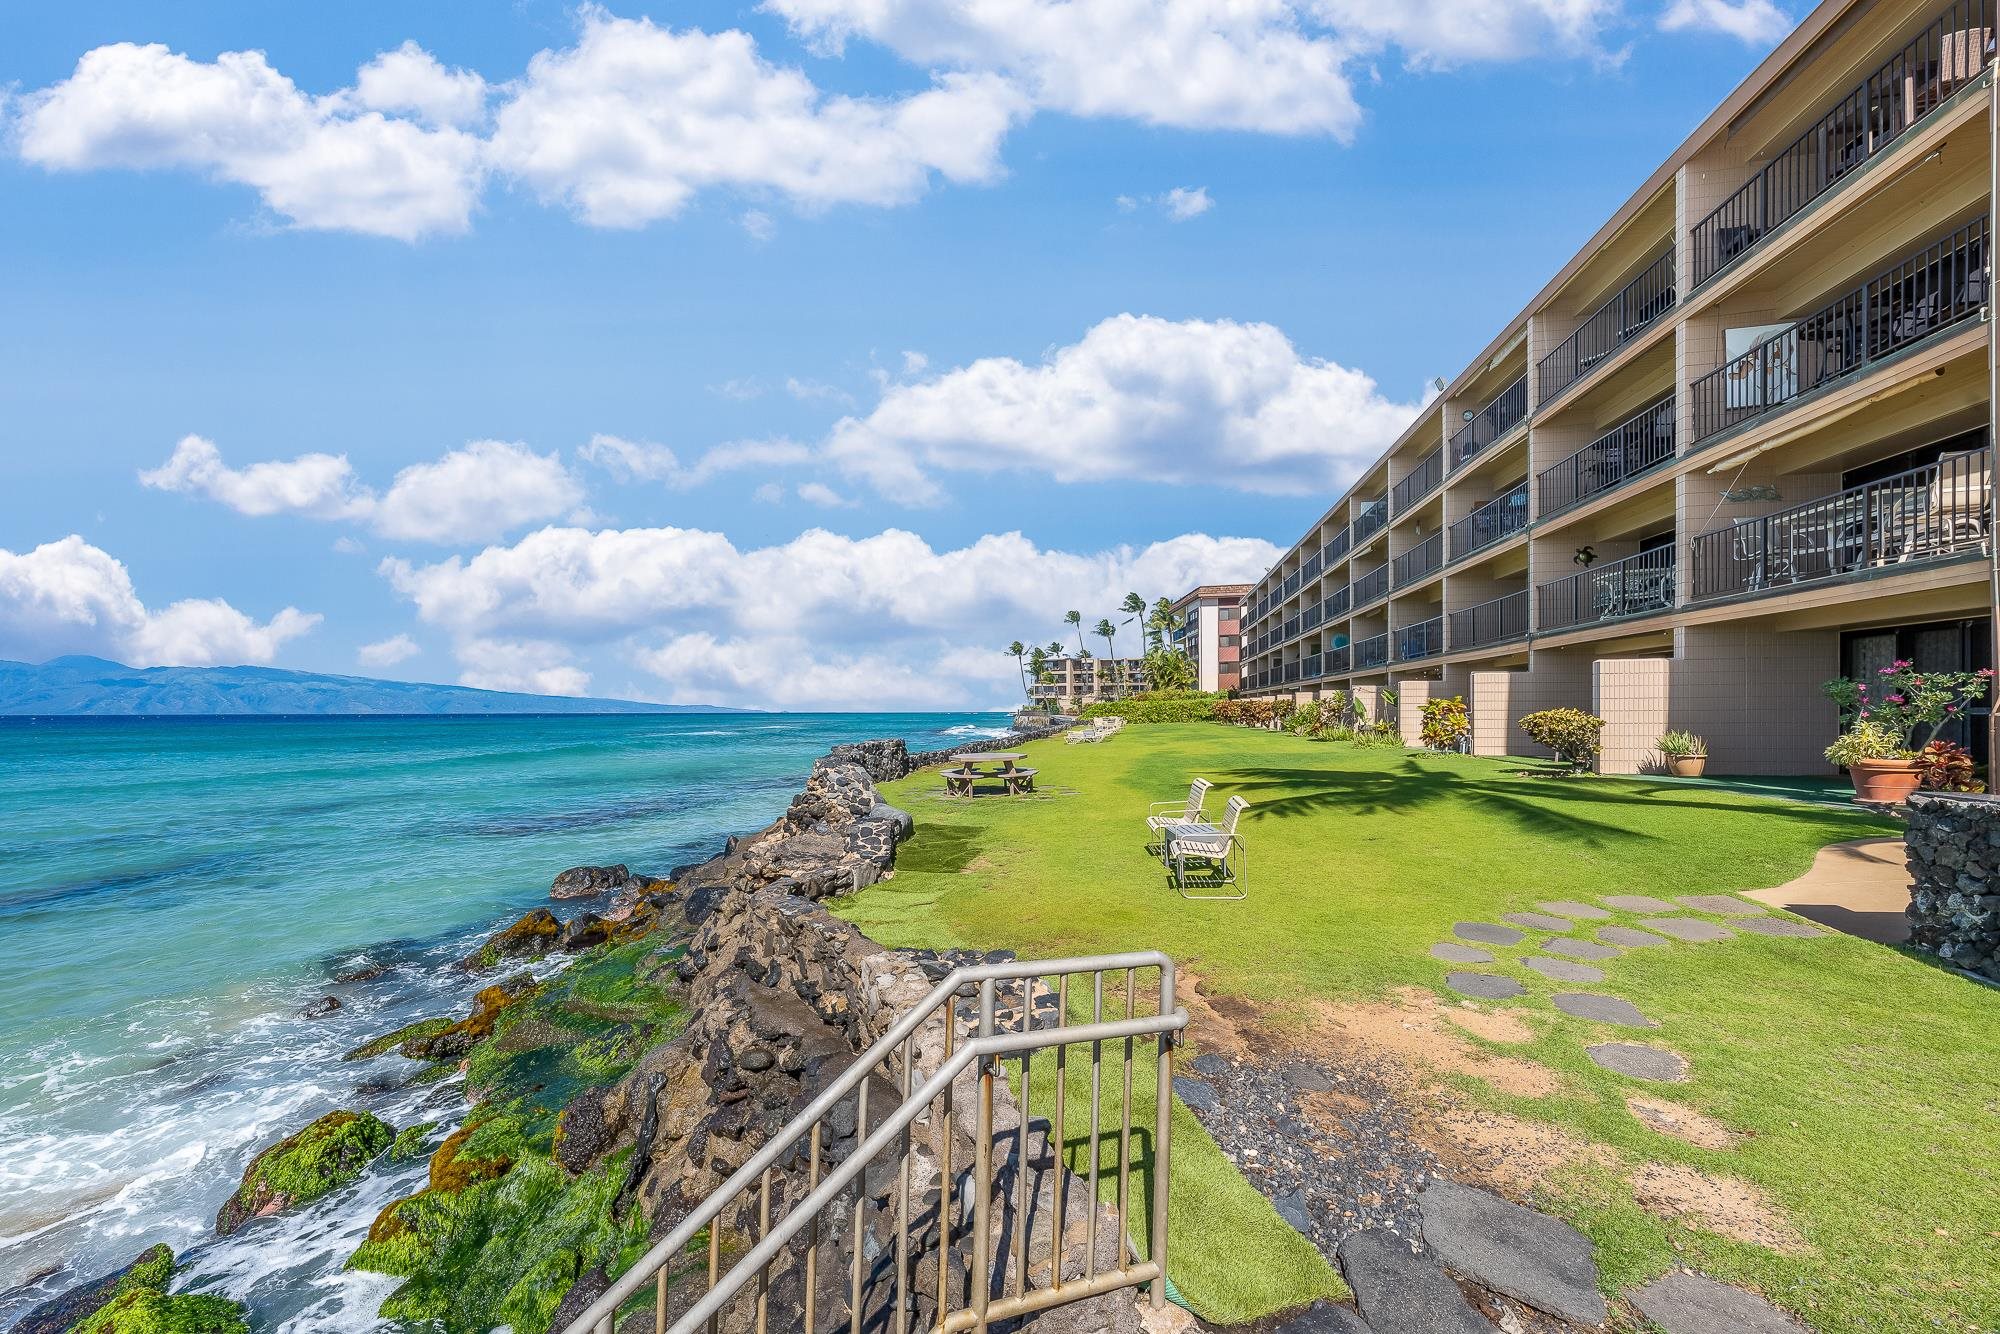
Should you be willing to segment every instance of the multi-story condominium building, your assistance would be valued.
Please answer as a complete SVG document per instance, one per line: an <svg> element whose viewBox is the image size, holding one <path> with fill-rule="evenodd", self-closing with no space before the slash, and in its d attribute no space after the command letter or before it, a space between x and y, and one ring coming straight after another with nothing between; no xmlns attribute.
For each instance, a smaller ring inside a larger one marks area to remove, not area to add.
<svg viewBox="0 0 2000 1334"><path fill-rule="evenodd" d="M1041 678L1030 685L1030 697L1036 703L1062 704L1071 703L1087 704L1094 701L1123 698L1144 689L1146 680L1143 660L1138 658L1087 658L1066 656L1047 660Z"/></svg>
<svg viewBox="0 0 2000 1334"><path fill-rule="evenodd" d="M1227 585L1202 585L1188 592L1171 604L1174 620L1170 636L1171 645L1185 655L1196 667L1197 689L1210 692L1236 691L1240 684L1243 603L1252 586L1245 584Z"/></svg>
<svg viewBox="0 0 2000 1334"><path fill-rule="evenodd" d="M1829 773L1822 751L1838 728L1821 683L1906 657L1931 670L1990 666L1992 614L1991 197L1995 0L1826 0L1686 141L1255 585L1246 617L1245 691L1306 696L1351 689L1365 705L1396 687L1404 735L1415 738L1420 703L1437 694L1467 697L1477 754L1532 753L1515 722L1531 710L1572 705L1605 717L1603 770L1648 768L1658 734L1672 726L1702 733L1716 773ZM1983 758L1984 718L1956 730Z"/></svg>

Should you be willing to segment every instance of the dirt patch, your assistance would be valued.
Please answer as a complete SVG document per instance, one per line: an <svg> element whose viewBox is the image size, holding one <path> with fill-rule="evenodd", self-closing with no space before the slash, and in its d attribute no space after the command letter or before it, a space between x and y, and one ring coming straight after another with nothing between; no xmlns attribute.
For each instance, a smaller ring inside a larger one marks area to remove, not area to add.
<svg viewBox="0 0 2000 1334"><path fill-rule="evenodd" d="M1470 1075L1514 1096L1549 1097L1564 1086L1557 1073L1538 1063L1486 1053L1465 1038L1465 1032L1509 1034L1500 1041L1525 1040L1530 1034L1520 1020L1507 1013L1446 1006L1433 991L1413 986L1396 991L1393 1002L1319 1007L1311 1044L1335 1049L1332 1059L1340 1059L1338 1047L1358 1045L1430 1071Z"/></svg>
<svg viewBox="0 0 2000 1334"><path fill-rule="evenodd" d="M1741 1143L1746 1136L1695 1110L1667 1100L1634 1095L1626 1098L1626 1106L1633 1116L1655 1131L1697 1146L1710 1149L1730 1149Z"/></svg>
<svg viewBox="0 0 2000 1334"><path fill-rule="evenodd" d="M1532 1040L1535 1032L1521 1019L1519 1012L1509 1011L1495 1012L1460 1006L1445 1009L1444 1013L1451 1022L1475 1036L1488 1041L1505 1044L1523 1043Z"/></svg>
<svg viewBox="0 0 2000 1334"><path fill-rule="evenodd" d="M1205 991L1200 976L1184 965L1176 971L1177 1003L1187 1010L1190 1019L1185 1037L1200 1051L1217 1053L1233 1061L1253 1060L1253 1045L1243 1030L1254 1025L1257 1017L1253 1008L1238 998L1227 996L1210 997Z"/></svg>
<svg viewBox="0 0 2000 1334"><path fill-rule="evenodd" d="M1659 1216L1685 1221L1690 1225L1733 1239L1791 1255L1809 1249L1807 1242L1756 1185L1737 1178L1711 1174L1680 1164L1647 1163L1633 1176L1634 1195L1640 1206Z"/></svg>
<svg viewBox="0 0 2000 1334"><path fill-rule="evenodd" d="M1616 1168L1618 1155L1608 1147L1580 1138L1554 1126L1472 1106L1458 1099L1441 1100L1423 1125L1426 1143L1459 1177L1491 1183L1510 1196L1524 1196L1545 1185L1550 1174L1560 1168L1586 1162Z"/></svg>
<svg viewBox="0 0 2000 1334"><path fill-rule="evenodd" d="M999 869L997 863L985 855L977 855L960 868L958 873L966 875L983 875L993 873Z"/></svg>

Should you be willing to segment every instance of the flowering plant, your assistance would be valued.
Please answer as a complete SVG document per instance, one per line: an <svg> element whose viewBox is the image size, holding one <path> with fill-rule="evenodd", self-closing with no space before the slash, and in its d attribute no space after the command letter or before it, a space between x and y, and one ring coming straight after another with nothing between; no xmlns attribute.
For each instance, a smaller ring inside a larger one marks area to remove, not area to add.
<svg viewBox="0 0 2000 1334"><path fill-rule="evenodd" d="M1910 660L1899 659L1863 681L1842 677L1825 683L1824 690L1839 709L1843 731L1851 731L1860 723L1872 723L1896 738L1899 758L1908 758L1930 742L1942 727L1988 696L1993 675L1991 668L1973 672L1926 672L1918 670Z"/></svg>
<svg viewBox="0 0 2000 1334"><path fill-rule="evenodd" d="M1963 747L1947 741L1932 741L1921 750L1916 757L1920 778L1920 786L1927 790L1976 793L1984 791L1985 785L1976 779L1973 758Z"/></svg>

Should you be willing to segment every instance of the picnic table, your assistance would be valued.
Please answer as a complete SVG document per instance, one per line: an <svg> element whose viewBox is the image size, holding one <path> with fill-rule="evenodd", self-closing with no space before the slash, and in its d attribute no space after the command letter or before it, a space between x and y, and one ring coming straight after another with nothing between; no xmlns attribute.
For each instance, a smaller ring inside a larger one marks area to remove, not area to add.
<svg viewBox="0 0 2000 1334"><path fill-rule="evenodd" d="M1009 796L1033 791L1036 769L1020 767L1018 762L1027 757L1023 752L997 752L968 752L957 755L958 766L944 770L947 794L957 796L975 796L975 784L982 781L999 781Z"/></svg>

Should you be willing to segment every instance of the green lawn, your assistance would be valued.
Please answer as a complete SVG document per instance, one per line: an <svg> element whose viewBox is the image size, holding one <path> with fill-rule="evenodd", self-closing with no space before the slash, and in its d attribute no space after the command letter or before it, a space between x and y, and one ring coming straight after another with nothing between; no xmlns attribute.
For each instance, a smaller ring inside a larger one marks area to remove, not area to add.
<svg viewBox="0 0 2000 1334"><path fill-rule="evenodd" d="M1315 1002L1377 999L1408 985L1442 988L1444 968L1426 953L1460 918L1488 919L1548 898L1710 892L1775 885L1804 872L1819 846L1893 828L1858 811L1772 800L1718 788L1637 780L1522 777L1522 763L1362 748L1208 724L1132 727L1099 746L1031 745L1049 800L944 802L935 770L886 788L919 822L894 877L839 909L888 945L1011 947L1027 957L1160 947L1199 974L1206 992L1248 999L1277 1030L1307 1024ZM1591 1065L1584 1044L1632 1034L1559 1014L1545 1000L1558 986L1507 964L1531 994L1505 1006L1526 1018L1535 1037L1499 1050L1558 1071L1563 1087L1552 1097L1513 1097L1466 1078L1466 1094L1495 1109L1548 1122L1609 1148L1613 1165L1565 1168L1541 1184L1545 1202L1593 1235L1609 1292L1680 1263L1756 1288L1826 1331L1990 1327L2000 1323L2000 996L1893 950L1842 936L1799 941L1746 935L1724 943L1630 952L1590 989L1627 998L1661 1025L1644 1036L1688 1056L1695 1071L1687 1084L1640 1087ZM1183 1109L1177 1122L1171 1274L1199 1312L1220 1320L1244 1319L1333 1289L1337 1281L1233 1170ZM1237 792L1252 800L1250 898L1244 903L1184 903L1142 848L1145 803L1181 794L1194 773L1217 781L1211 810ZM1758 1184L1809 1243L1789 1256L1654 1216L1636 1204L1629 1176L1645 1163L1683 1164ZM1623 1105L1628 1092L1658 1092L1744 1134L1736 1148L1704 1150L1647 1129Z"/></svg>

